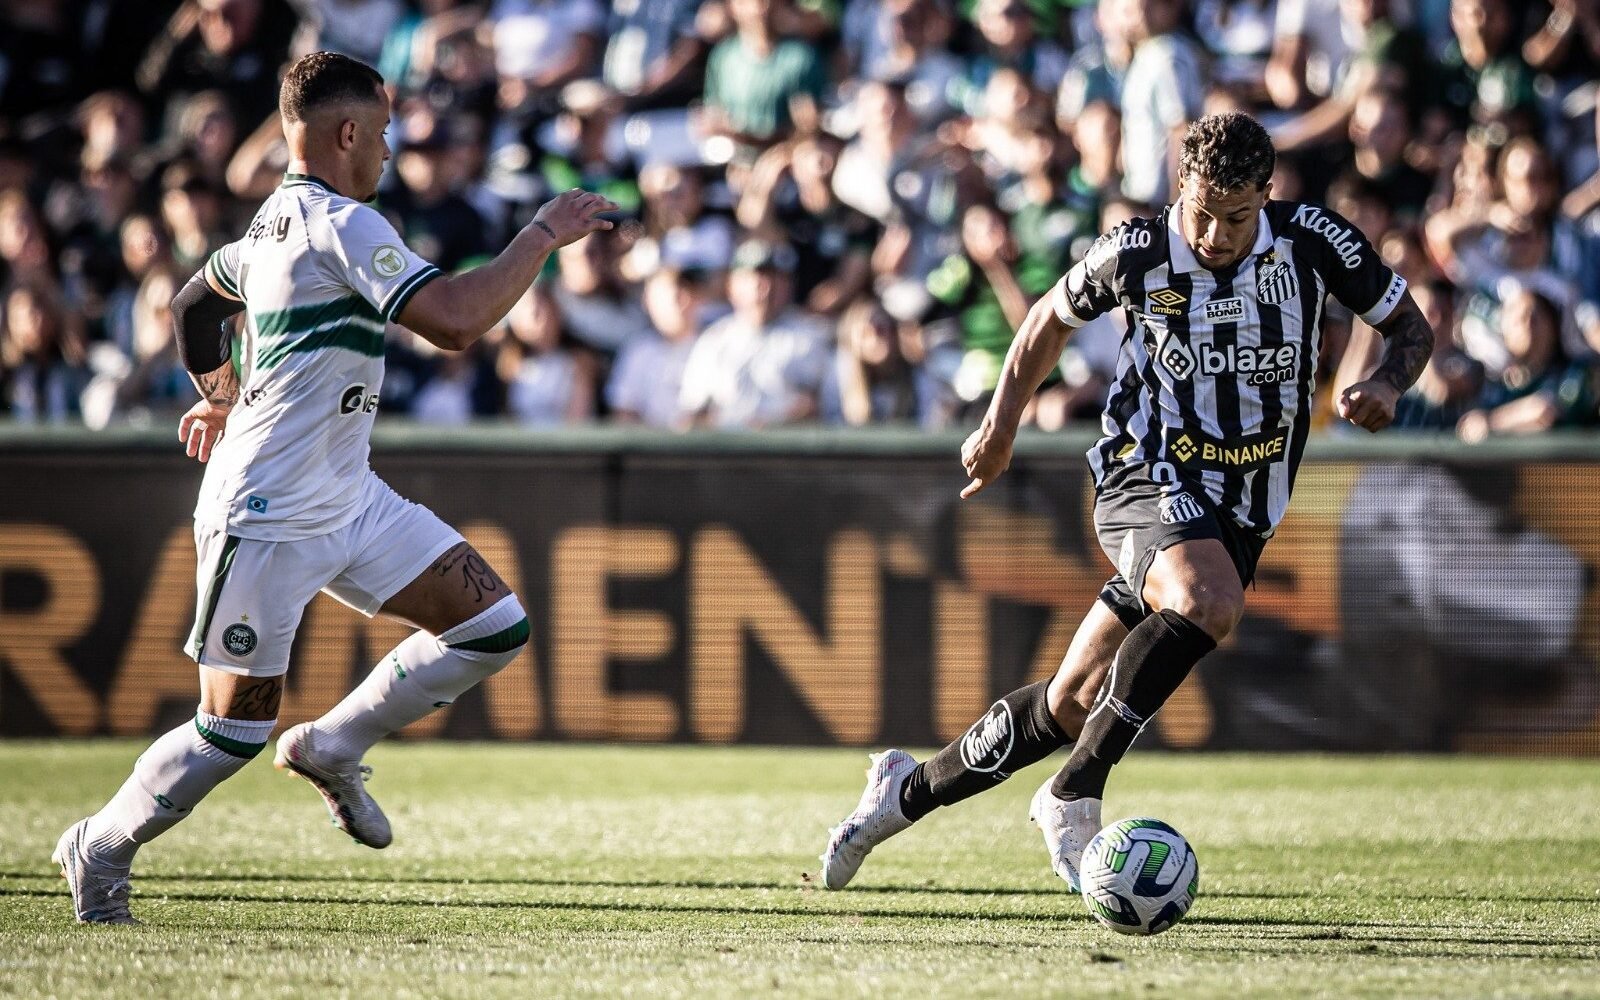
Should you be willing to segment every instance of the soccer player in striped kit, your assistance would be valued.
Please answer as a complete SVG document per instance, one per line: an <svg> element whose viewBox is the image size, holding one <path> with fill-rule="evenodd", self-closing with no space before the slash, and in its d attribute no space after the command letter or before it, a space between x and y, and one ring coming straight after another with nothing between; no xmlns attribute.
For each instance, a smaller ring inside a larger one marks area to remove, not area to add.
<svg viewBox="0 0 1600 1000"><path fill-rule="evenodd" d="M1321 206L1270 200L1275 151L1263 127L1238 113L1204 117L1190 127L1181 148L1179 200L1152 219L1134 219L1105 234L1029 313L1014 341L990 409L961 452L970 498L1007 469L1021 414L1075 328L1117 307L1127 311L1130 331L1102 419L1103 436L1087 454L1096 485L1095 523L1100 544L1117 570L1081 625L1056 676L1002 697L962 737L920 765L900 749L874 755L857 809L832 831L822 859L827 887L847 886L872 848L933 810L982 792L1063 746L1072 747L1065 765L1032 799L1031 817L1042 830L1053 870L1076 892L1082 850L1099 829L1106 778L1142 728L1200 660L1237 626L1259 555L1284 513L1309 430L1324 299L1329 293L1384 335L1385 353L1371 377L1346 389L1337 402L1339 416L1374 433L1392 422L1396 402L1421 373L1431 352L1433 333L1405 286L1353 225Z"/></svg>

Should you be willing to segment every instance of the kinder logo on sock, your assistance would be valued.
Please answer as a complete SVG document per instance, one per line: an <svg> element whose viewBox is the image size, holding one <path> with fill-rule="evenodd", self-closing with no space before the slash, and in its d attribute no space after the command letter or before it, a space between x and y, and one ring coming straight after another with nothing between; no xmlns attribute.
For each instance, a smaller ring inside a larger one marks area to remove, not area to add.
<svg viewBox="0 0 1600 1000"><path fill-rule="evenodd" d="M970 770L979 773L996 773L1008 757L1014 742L1014 727L1009 704L1002 700L995 703L981 720L975 723L961 739L960 752L963 764Z"/></svg>

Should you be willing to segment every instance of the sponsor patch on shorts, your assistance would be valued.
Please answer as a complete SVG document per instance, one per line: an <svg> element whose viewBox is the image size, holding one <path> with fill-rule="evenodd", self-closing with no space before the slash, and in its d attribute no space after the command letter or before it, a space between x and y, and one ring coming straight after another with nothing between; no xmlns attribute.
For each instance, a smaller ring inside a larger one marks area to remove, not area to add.
<svg viewBox="0 0 1600 1000"><path fill-rule="evenodd" d="M224 630L221 641L224 648L228 653L236 657L244 657L254 651L258 643L257 633L248 625L241 623L232 623Z"/></svg>
<svg viewBox="0 0 1600 1000"><path fill-rule="evenodd" d="M1159 509L1162 522L1166 524L1186 523L1204 516L1204 509L1193 496L1186 492L1180 492L1162 498L1159 502Z"/></svg>

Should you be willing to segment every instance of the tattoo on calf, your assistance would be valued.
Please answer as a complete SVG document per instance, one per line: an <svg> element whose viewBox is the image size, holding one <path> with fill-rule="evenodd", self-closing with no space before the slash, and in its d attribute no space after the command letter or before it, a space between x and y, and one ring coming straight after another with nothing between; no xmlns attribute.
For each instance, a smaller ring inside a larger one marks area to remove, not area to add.
<svg viewBox="0 0 1600 1000"><path fill-rule="evenodd" d="M227 711L227 717L234 719L267 718L275 717L278 712L283 692L283 679L278 677L260 679L246 687L235 695Z"/></svg>
<svg viewBox="0 0 1600 1000"><path fill-rule="evenodd" d="M434 570L437 576L443 579L460 575L463 590L470 594L474 603L481 603L489 596L503 596L506 587L491 567L470 545L463 544L451 549L435 563Z"/></svg>
<svg viewBox="0 0 1600 1000"><path fill-rule="evenodd" d="M1409 389L1419 378L1426 366L1433 350L1434 338L1433 331L1417 306L1407 298L1388 320L1377 327L1387 341L1383 357L1372 377L1391 386L1401 393Z"/></svg>

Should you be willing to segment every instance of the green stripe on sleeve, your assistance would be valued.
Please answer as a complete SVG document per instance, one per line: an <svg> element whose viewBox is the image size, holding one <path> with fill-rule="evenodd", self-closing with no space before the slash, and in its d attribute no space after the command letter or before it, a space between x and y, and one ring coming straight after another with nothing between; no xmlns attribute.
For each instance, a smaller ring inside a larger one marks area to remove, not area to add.
<svg viewBox="0 0 1600 1000"><path fill-rule="evenodd" d="M202 739L232 756L249 760L260 754L267 744L266 742L258 743L246 743L209 730L196 718L195 727Z"/></svg>
<svg viewBox="0 0 1600 1000"><path fill-rule="evenodd" d="M207 269L218 285L229 294L242 299L242 296L235 281L225 271L220 260L221 250L211 254L207 261Z"/></svg>
<svg viewBox="0 0 1600 1000"><path fill-rule="evenodd" d="M508 652L526 644L531 632L529 620L525 617L513 625L492 635L449 644L449 648L484 653L501 653Z"/></svg>

